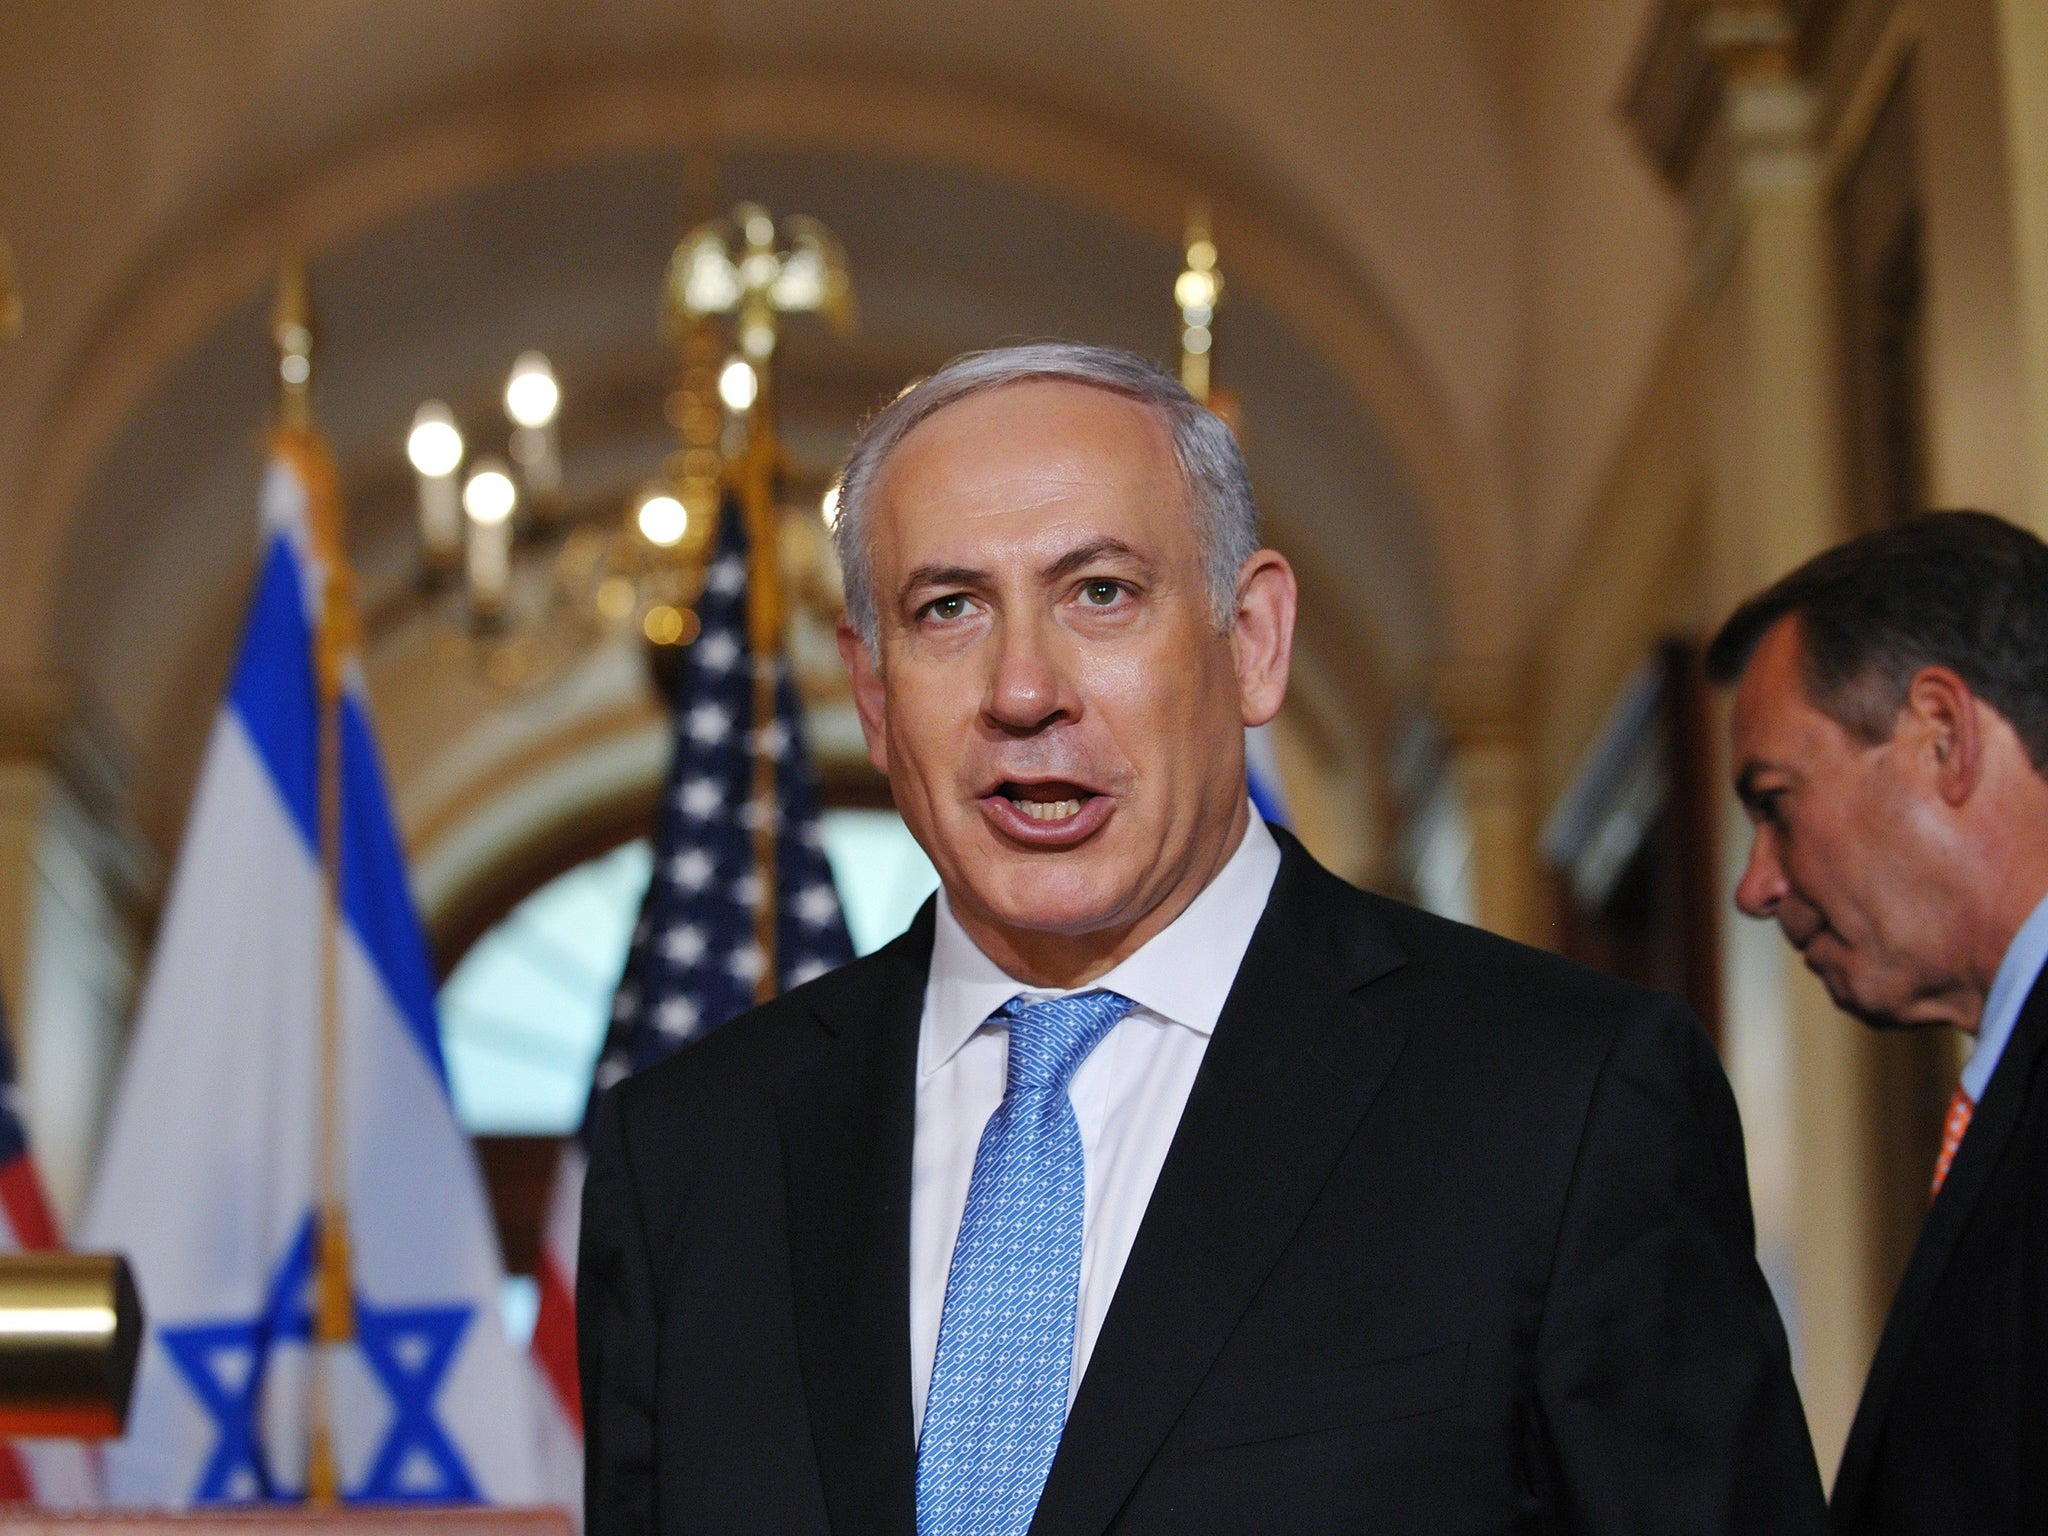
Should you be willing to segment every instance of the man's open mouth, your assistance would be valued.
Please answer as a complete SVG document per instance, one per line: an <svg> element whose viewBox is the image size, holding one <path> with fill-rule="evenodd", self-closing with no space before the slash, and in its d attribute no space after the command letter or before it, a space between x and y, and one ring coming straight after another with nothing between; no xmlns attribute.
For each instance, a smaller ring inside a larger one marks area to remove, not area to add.
<svg viewBox="0 0 2048 1536"><path fill-rule="evenodd" d="M1006 781L996 791L1032 819L1044 822L1061 822L1078 815L1086 802L1094 798L1093 792L1069 783L1023 784Z"/></svg>

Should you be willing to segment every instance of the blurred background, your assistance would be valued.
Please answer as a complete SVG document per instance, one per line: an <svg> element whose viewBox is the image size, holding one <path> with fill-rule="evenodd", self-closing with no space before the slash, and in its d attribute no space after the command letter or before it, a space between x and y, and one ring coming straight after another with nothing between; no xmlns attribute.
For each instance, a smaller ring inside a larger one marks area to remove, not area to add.
<svg viewBox="0 0 2048 1536"><path fill-rule="evenodd" d="M482 1152L519 1317L556 1150L578 1122L650 860L647 840L669 748L659 575L680 355L658 327L665 267L684 231L745 201L821 221L851 277L855 325L790 316L775 354L787 637L826 807L825 838L858 949L893 935L933 884L865 759L829 635L839 600L824 495L864 413L954 352L1049 335L1204 357L1245 441L1268 532L1304 581L1297 682L1270 744L1289 815L1313 852L1349 878L1686 996L1718 1043L1742 1101L1764 1262L1788 1319L1823 1466L1832 1469L1890 1293L1916 1230L1957 1053L1946 1037L1880 1039L1835 1013L1778 939L1728 908L1747 833L1725 785L1723 707L1696 679L1699 641L1738 598L1831 541L1929 505L1982 505L2048 532L2048 9L2034 0L1075 0L669 3L551 0L0 0L0 776L0 976L20 1067L19 1102L60 1215L79 1207L252 577L278 271L302 254L318 314L312 405L338 456L365 629L365 670L417 901L439 965L443 1040L459 1112ZM514 487L502 571L463 564L460 490L495 466ZM1175 281L1194 269L1224 277L1210 316Z"/></svg>

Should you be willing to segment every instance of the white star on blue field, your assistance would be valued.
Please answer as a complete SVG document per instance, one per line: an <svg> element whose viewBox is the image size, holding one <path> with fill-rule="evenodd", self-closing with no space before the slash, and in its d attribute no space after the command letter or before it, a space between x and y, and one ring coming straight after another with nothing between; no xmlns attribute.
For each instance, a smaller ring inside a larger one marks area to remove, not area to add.
<svg viewBox="0 0 2048 1536"><path fill-rule="evenodd" d="M730 502L721 512L719 545L699 602L700 636L684 651L675 681L673 755L658 815L653 866L591 1097L752 1006L764 961L754 928L759 885L754 863L752 660L746 629L747 557L744 518ZM819 832L818 796L803 738L795 691L786 666L778 660L775 717L762 728L758 744L776 762L776 965L778 988L788 989L850 960L854 954Z"/></svg>

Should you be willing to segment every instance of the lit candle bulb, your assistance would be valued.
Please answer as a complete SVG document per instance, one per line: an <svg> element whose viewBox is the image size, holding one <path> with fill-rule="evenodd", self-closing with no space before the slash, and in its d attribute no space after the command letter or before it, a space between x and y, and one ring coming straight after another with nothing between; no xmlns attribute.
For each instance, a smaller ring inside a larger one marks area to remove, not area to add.
<svg viewBox="0 0 2048 1536"><path fill-rule="evenodd" d="M407 442L407 455L417 474L420 531L425 567L432 578L452 573L462 557L463 529L457 475L465 446L450 409L438 400L425 402L416 413Z"/></svg>
<svg viewBox="0 0 2048 1536"><path fill-rule="evenodd" d="M467 549L468 591L472 616L481 623L491 624L503 619L509 587L512 519L518 493L503 461L487 459L480 461L465 485L461 500L469 522Z"/></svg>
<svg viewBox="0 0 2048 1536"><path fill-rule="evenodd" d="M521 469L528 492L537 499L553 496L560 488L561 474L556 425L561 403L560 389L548 358L539 351L527 351L516 360L504 392L505 409L514 426L510 444L512 456Z"/></svg>

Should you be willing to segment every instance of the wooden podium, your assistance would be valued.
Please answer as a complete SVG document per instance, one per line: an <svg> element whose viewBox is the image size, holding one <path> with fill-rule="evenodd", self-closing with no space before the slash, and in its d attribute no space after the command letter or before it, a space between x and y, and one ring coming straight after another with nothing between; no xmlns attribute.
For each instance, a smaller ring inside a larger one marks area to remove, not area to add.
<svg viewBox="0 0 2048 1536"><path fill-rule="evenodd" d="M293 1508L171 1512L126 1511L60 1512L0 1505L0 1536L571 1536L572 1526L568 1512L554 1507L522 1508L445 1507L414 1509L390 1506L322 1511Z"/></svg>

